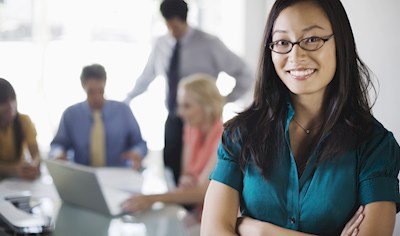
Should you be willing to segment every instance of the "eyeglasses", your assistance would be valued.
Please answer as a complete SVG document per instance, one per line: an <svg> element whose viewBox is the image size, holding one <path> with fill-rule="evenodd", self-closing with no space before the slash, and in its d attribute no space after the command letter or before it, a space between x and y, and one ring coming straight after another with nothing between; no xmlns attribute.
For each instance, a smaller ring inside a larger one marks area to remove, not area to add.
<svg viewBox="0 0 400 236"><path fill-rule="evenodd" d="M296 44L301 48L307 51L315 51L319 49L323 46L325 42L329 40L335 34L331 34L331 35L323 37L314 36L312 37L304 38L296 42L292 42L287 40L278 40L273 42L269 44L269 49L273 51L274 52L281 54L286 54L290 52Z"/></svg>

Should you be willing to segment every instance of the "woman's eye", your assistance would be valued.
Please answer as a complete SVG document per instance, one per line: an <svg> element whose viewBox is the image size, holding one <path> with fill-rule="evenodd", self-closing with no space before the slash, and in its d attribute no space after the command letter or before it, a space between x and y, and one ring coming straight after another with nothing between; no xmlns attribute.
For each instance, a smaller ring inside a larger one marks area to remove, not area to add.
<svg viewBox="0 0 400 236"><path fill-rule="evenodd" d="M317 43L322 39L319 37L314 36L316 37L312 37L306 38L305 37L304 42L310 44L315 43Z"/></svg>
<svg viewBox="0 0 400 236"><path fill-rule="evenodd" d="M287 46L291 43L289 41L285 40L278 40L273 43L277 46Z"/></svg>

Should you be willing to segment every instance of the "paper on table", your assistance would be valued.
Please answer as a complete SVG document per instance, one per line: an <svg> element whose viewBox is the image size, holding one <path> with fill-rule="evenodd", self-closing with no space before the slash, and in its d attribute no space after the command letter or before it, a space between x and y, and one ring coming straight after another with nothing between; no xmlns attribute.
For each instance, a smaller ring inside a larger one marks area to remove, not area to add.
<svg viewBox="0 0 400 236"><path fill-rule="evenodd" d="M17 196L23 194L30 195L30 191L23 191L15 189L11 189L4 184L0 183L0 200L1 200L7 197L12 196Z"/></svg>
<svg viewBox="0 0 400 236"><path fill-rule="evenodd" d="M23 191L30 192L33 197L49 197L55 199L59 199L58 194L54 186L50 180L49 182L47 176L43 176L40 178L32 181L28 180L24 180L19 178L9 178L5 179L0 182L0 190L2 197L5 194L9 195L13 193L17 193Z"/></svg>
<svg viewBox="0 0 400 236"><path fill-rule="evenodd" d="M142 175L138 172L132 169L119 167L101 167L96 169L96 174L98 179L102 186L114 188L118 189L132 193L140 193L142 189L143 183L143 179Z"/></svg>

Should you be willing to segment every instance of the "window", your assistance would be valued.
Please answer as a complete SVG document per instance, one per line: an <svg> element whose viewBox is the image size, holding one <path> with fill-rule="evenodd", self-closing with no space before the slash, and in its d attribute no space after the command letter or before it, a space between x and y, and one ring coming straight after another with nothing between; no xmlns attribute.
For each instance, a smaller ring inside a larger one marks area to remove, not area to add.
<svg viewBox="0 0 400 236"><path fill-rule="evenodd" d="M157 36L168 32L159 11L160 0L86 0L78 1L56 0L0 0L0 50L3 54L0 58L0 76L10 81L16 89L19 111L28 114L35 124L38 134L38 140L41 150L46 152L57 129L62 112L69 106L86 98L80 84L79 76L83 66L94 63L99 63L105 66L108 78L105 94L108 99L123 100L134 84L136 79L140 74L147 60L151 47L152 40ZM243 50L243 39L236 35L243 35L242 29L244 0L187 0L190 8L188 22L218 36L234 51L240 55ZM156 79L147 92L134 99L130 105L141 127L143 136L147 141L150 149L163 149L164 121L166 114L164 103L164 80ZM230 11L222 10L229 4ZM221 76L222 80L228 76Z"/></svg>

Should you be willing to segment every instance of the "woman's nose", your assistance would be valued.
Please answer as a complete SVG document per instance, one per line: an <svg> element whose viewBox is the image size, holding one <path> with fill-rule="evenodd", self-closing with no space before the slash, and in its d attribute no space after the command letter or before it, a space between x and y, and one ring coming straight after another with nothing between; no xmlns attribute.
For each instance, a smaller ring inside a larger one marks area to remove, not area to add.
<svg viewBox="0 0 400 236"><path fill-rule="evenodd" d="M303 61L305 58L307 54L305 50L301 48L298 44L294 44L292 49L288 54L289 61L292 62L296 62Z"/></svg>

